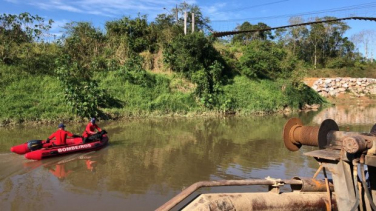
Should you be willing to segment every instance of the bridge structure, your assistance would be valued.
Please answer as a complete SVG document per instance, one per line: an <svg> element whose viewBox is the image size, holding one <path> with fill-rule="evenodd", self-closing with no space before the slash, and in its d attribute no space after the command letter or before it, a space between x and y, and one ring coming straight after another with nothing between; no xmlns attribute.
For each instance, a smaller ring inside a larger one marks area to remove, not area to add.
<svg viewBox="0 0 376 211"><path fill-rule="evenodd" d="M225 31L217 32L215 31L211 32L212 36L216 37L220 37L234 35L244 33L253 33L258 32L269 31L278 29L289 28L299 26L311 25L316 24L330 22L335 22L347 20L361 20L372 21L376 21L376 18L374 17L346 17L344 18L336 18L325 20L315 21L302 23L289 25L282 26L276 27L272 27L261 29L250 30L234 31Z"/></svg>

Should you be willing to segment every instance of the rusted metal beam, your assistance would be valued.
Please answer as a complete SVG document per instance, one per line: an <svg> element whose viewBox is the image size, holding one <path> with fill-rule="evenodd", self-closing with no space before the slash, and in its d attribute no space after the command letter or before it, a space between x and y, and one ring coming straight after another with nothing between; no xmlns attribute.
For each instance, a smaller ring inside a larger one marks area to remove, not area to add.
<svg viewBox="0 0 376 211"><path fill-rule="evenodd" d="M371 193L373 200L373 201L376 205L376 167L372 166L368 166L369 179L370 185Z"/></svg>
<svg viewBox="0 0 376 211"><path fill-rule="evenodd" d="M298 177L294 177L293 179L302 181L302 184L300 185L291 184L291 188L293 191L308 192L326 192L327 190L327 185L325 180L318 180L310 178ZM328 183L330 190L332 193L334 191L334 187L332 183Z"/></svg>
<svg viewBox="0 0 376 211"><path fill-rule="evenodd" d="M258 185L275 185L275 181L271 180L259 179L251 179L249 180L232 180L210 181L203 181L195 183L190 186L177 195L167 202L155 210L158 211L164 211L172 209L175 206L194 192L200 188L205 187L231 186L237 186ZM278 182L280 183L297 185L301 185L303 181L297 180L279 180Z"/></svg>
<svg viewBox="0 0 376 211"><path fill-rule="evenodd" d="M376 124L374 125L373 126L371 129L370 133L376 136Z"/></svg>
<svg viewBox="0 0 376 211"><path fill-rule="evenodd" d="M272 211L275 210L291 210L298 211L303 210L305 211L310 210L314 211L319 210L337 210L337 203L333 197L330 204L325 192L313 193L307 193L293 192L277 194L268 192L264 193L228 193L206 194L202 194L181 210L184 211L194 211L198 210L202 211L225 210L245 210L249 211L264 210ZM329 207L331 203L332 207Z"/></svg>
<svg viewBox="0 0 376 211"><path fill-rule="evenodd" d="M337 205L339 210L350 210L356 203L358 199L355 197L355 193L353 183L352 175L351 170L351 166L348 162L340 161L336 163L323 162L322 165L326 168L328 168L332 175L333 182L335 190L335 194Z"/></svg>

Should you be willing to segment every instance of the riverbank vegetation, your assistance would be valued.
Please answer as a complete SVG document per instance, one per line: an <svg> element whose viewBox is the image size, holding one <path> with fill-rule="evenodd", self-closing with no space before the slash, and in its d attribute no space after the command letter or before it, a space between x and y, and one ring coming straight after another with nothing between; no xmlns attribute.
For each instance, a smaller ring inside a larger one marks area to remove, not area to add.
<svg viewBox="0 0 376 211"><path fill-rule="evenodd" d="M178 12L188 11L196 16L196 31L184 35L183 20L175 20L175 11L171 14L160 14L153 20L148 20L146 16L126 17L106 22L102 29L96 28L89 22L72 22L65 25L63 36L55 39L46 37L53 23L35 15L24 13L18 15L6 14L0 15L0 125L29 121L72 121L95 116L105 119L129 117L218 114L240 114L269 113L281 111L286 108L299 109L306 104L320 104L326 101L302 83L302 79L307 76L318 77L327 75L365 77L369 76L374 77L375 62L368 60L357 51L354 44L343 34L350 28L344 22L331 22L274 31L238 34L227 38L214 38L210 33L210 21L205 18L197 6L184 4L177 8ZM253 24L246 22L236 28L240 30L262 29L270 27L263 23ZM304 21L298 18L291 21Z"/></svg>

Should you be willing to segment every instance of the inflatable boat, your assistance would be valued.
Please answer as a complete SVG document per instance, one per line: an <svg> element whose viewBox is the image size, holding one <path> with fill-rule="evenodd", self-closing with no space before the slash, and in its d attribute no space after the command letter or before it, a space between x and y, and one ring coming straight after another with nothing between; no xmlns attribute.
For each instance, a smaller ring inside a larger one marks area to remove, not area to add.
<svg viewBox="0 0 376 211"><path fill-rule="evenodd" d="M88 143L83 143L83 138L81 137L67 138L66 145L62 145L56 146L52 143L48 143L44 140L32 140L27 142L20 145L14 146L11 149L12 152L19 154L24 154L25 158L33 160L40 160L46 158L62 155L79 152L86 152L91 151L98 150L104 147L108 144L109 139L105 131L103 131L94 135L88 139Z"/></svg>

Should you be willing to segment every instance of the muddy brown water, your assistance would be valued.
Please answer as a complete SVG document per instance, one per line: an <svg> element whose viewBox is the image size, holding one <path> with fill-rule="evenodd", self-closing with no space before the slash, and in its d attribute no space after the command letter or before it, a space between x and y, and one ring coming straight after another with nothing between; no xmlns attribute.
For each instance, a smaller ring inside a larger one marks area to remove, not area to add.
<svg viewBox="0 0 376 211"><path fill-rule="evenodd" d="M44 139L57 129L53 126L23 126L0 128L0 210L114 210L154 210L166 202L185 188L198 181L244 179L263 179L269 176L274 178L289 179L295 176L312 177L318 168L317 162L312 158L304 156L303 153L317 148L304 146L298 152L290 152L284 146L282 138L283 126L290 117L299 117L307 125L319 125L325 118L335 119L341 130L369 132L376 121L376 108L354 106L343 109L330 108L317 112L310 112L289 116L278 115L259 117L201 118L161 118L142 120L116 121L100 121L98 125L108 131L110 142L107 147L95 152L74 154L37 161L26 160L23 156L11 153L10 147L32 139ZM227 187L198 190L191 198L202 192L227 192L266 191L264 187ZM68 125L66 129L76 134L81 134L85 127L84 124Z"/></svg>

